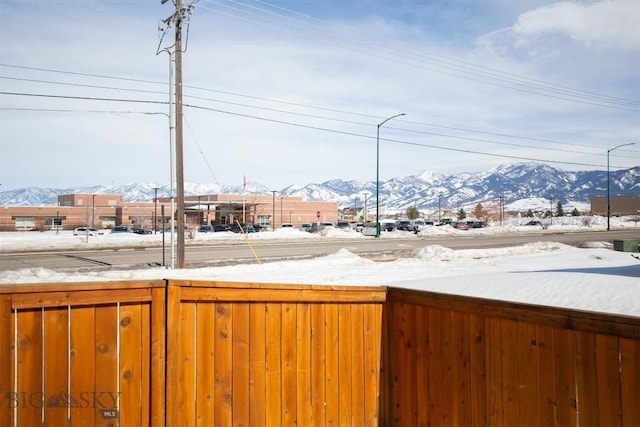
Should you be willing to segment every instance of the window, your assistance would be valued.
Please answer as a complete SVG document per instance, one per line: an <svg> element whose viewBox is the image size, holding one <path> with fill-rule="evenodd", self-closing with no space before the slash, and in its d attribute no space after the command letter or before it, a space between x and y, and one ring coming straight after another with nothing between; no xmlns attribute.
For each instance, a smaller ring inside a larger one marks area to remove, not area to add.
<svg viewBox="0 0 640 427"><path fill-rule="evenodd" d="M35 228L35 217L16 217L15 219L16 229L19 230L31 230Z"/></svg>

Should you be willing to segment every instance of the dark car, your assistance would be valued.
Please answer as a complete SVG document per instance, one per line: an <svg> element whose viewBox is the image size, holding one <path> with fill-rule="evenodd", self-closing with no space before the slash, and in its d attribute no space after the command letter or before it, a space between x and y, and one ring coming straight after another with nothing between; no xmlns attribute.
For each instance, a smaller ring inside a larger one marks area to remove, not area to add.
<svg viewBox="0 0 640 427"><path fill-rule="evenodd" d="M349 230L351 228L349 222L347 221L338 220L336 224L336 228L345 230Z"/></svg>
<svg viewBox="0 0 640 427"><path fill-rule="evenodd" d="M152 234L152 230L141 228L132 228L131 232L135 234L139 234L143 235Z"/></svg>
<svg viewBox="0 0 640 427"><path fill-rule="evenodd" d="M469 226L464 222L459 221L457 222L452 222L451 221L450 226L456 229L463 230L468 230L469 228Z"/></svg>
<svg viewBox="0 0 640 427"><path fill-rule="evenodd" d="M228 224L216 224L212 226L214 232L220 232L231 231L231 226Z"/></svg>
<svg viewBox="0 0 640 427"><path fill-rule="evenodd" d="M527 226L540 226L542 225L540 221L532 220L525 224Z"/></svg>
<svg viewBox="0 0 640 427"><path fill-rule="evenodd" d="M485 227L485 223L481 221L467 221L466 223L469 229L470 228L481 228Z"/></svg>
<svg viewBox="0 0 640 427"><path fill-rule="evenodd" d="M255 232L255 227L251 224L247 224L240 226L237 223L232 225L230 231L237 233L241 233L242 232L247 233L251 233Z"/></svg>
<svg viewBox="0 0 640 427"><path fill-rule="evenodd" d="M383 231L387 231L389 232L394 231L395 227L395 223L389 222L382 222L384 223L380 223L380 230Z"/></svg>
<svg viewBox="0 0 640 427"><path fill-rule="evenodd" d="M395 227L397 230L406 231L412 231L414 230L414 226L412 225L411 221L407 220L399 220L395 222Z"/></svg>
<svg viewBox="0 0 640 427"><path fill-rule="evenodd" d="M198 228L198 232L206 233L209 232L213 232L215 231L213 226L209 225L203 225Z"/></svg>
<svg viewBox="0 0 640 427"><path fill-rule="evenodd" d="M111 231L111 233L129 233L133 231L132 227L130 226L125 225L121 225L119 226L115 226Z"/></svg>

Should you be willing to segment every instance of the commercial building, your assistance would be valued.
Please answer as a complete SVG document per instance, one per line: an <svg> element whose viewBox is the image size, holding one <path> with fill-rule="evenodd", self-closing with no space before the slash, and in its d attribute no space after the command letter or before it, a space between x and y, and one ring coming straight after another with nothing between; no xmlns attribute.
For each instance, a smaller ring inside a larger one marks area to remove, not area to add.
<svg viewBox="0 0 640 427"><path fill-rule="evenodd" d="M611 216L637 215L640 214L640 196L610 196ZM592 215L607 215L607 196L590 196L591 212Z"/></svg>
<svg viewBox="0 0 640 427"><path fill-rule="evenodd" d="M110 228L117 225L131 225L142 228L153 229L163 229L170 225L171 198L161 198L148 202L124 202L122 195L108 194L69 194L58 196L58 206L0 206L0 231L66 229L71 229L81 226L92 226L98 228ZM337 222L338 210L337 202L315 201L305 201L301 197L279 196L275 194L269 195L202 195L185 197L185 227L190 230L202 224L232 224L238 222L245 224L257 224L265 228L279 227L284 223L291 223L297 228L303 223L319 221Z"/></svg>

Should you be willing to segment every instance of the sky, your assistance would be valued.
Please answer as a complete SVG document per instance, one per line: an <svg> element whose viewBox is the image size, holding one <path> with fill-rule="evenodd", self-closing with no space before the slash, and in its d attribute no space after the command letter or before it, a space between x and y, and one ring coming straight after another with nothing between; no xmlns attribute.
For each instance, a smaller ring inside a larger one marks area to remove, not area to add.
<svg viewBox="0 0 640 427"><path fill-rule="evenodd" d="M237 245L245 240L249 262L226 266L173 270L161 267L131 270L59 272L41 268L30 268L0 271L0 286L34 283L84 282L89 281L175 279L328 285L369 286L390 286L540 305L640 317L640 254L612 250L610 242L591 242L587 247L579 248L545 240L546 233L584 230L581 218L559 218L546 230L523 226L525 220L517 220L506 225L463 231L446 226L425 228L420 235L404 232L383 232L381 238L413 237L423 239L426 245L407 258L378 257L373 259L364 258L347 249L357 246L359 240L370 238L354 231L330 230L322 235L287 229L249 234L247 238L230 232L196 234L195 240L222 244L221 239ZM0 252L34 249L54 249L78 247L108 247L157 242L161 235L124 235L120 233L89 237L73 236L72 231L64 231L57 235L53 232L35 233L0 232ZM258 263L262 239L307 239L312 244L319 239L351 239L345 248L327 256L304 260L290 260ZM449 235L451 239L466 238L476 235L502 235L534 232L539 234L539 240L533 243L511 247L456 250L429 243L429 236ZM632 228L640 238L638 223L625 218L613 218L612 229ZM591 230L606 230L606 222L602 218L589 226Z"/></svg>
<svg viewBox="0 0 640 427"><path fill-rule="evenodd" d="M321 183L333 179L375 181L378 172L381 180L433 171L447 174L483 171L505 163L538 161L568 170L606 170L640 165L640 4L635 0L556 1L544 0L319 0L198 0L194 4L183 32L183 161L185 181L241 186L245 179L278 190L288 186ZM173 2L97 0L0 0L0 192L28 187L60 188L135 183L169 184L172 161L169 118L169 54L174 41L174 29L162 22L174 12Z"/></svg>

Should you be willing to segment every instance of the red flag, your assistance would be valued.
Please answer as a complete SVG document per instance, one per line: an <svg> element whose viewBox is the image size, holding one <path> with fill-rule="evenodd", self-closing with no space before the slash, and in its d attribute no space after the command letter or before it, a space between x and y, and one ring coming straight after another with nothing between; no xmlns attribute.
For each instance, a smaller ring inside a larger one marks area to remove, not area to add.
<svg viewBox="0 0 640 427"><path fill-rule="evenodd" d="M243 175L243 188L246 188L246 176Z"/></svg>

